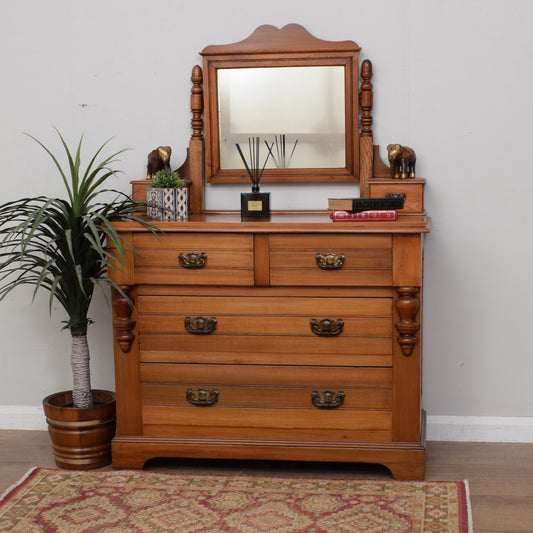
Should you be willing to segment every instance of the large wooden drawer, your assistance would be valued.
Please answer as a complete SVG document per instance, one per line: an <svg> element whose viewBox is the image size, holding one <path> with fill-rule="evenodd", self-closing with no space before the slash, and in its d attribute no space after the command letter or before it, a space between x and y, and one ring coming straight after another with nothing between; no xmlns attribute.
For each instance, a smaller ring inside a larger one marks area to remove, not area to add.
<svg viewBox="0 0 533 533"><path fill-rule="evenodd" d="M169 426L278 428L365 431L387 431L391 430L392 386L392 368L314 367L298 367L250 365L239 366L229 365L206 365L142 364L140 369L142 414L143 426ZM322 392L344 393L344 403L334 408L317 407L313 402L313 391ZM207 406L194 405L187 400L187 392L190 388L194 393L203 388L210 392L217 391L216 401Z"/></svg>
<svg viewBox="0 0 533 533"><path fill-rule="evenodd" d="M254 282L254 265L253 234L195 234L181 233L160 235L156 236L144 233L134 234L133 243L139 253L135 258L135 282L139 284L223 285L237 285L252 286ZM205 262L190 266L191 254L205 254Z"/></svg>
<svg viewBox="0 0 533 533"><path fill-rule="evenodd" d="M204 297L184 296L139 296L139 327L141 360L146 362L249 363L271 362L277 364L311 364L374 366L390 366L392 362L392 302L390 298L267 297L241 297L219 296ZM214 329L209 333L191 331L187 319L211 321Z"/></svg>
<svg viewBox="0 0 533 533"><path fill-rule="evenodd" d="M392 282L392 237L388 234L345 235L341 234L325 235L315 235L278 234L270 236L270 285L295 286L389 286ZM323 268L319 266L320 260L316 260L318 254L333 261L341 256L336 268Z"/></svg>

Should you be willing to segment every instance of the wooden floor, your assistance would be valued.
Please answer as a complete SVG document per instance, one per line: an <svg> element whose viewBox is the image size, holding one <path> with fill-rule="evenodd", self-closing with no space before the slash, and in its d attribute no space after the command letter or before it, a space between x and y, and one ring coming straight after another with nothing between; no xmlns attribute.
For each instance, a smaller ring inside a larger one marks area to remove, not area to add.
<svg viewBox="0 0 533 533"><path fill-rule="evenodd" d="M426 480L469 480L475 533L533 533L533 444L428 442L427 447ZM165 472L201 472L266 473L282 475L300 475L348 477L390 478L388 471L382 467L362 465L248 462L238 461L208 461L154 460L145 465L146 469ZM24 475L32 466L55 467L47 431L33 431L0 430L0 494Z"/></svg>

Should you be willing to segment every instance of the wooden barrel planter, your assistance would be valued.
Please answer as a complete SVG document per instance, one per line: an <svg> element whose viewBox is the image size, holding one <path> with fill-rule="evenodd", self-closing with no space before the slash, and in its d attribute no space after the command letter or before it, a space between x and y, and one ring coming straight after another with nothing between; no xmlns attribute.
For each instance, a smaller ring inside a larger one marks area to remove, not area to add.
<svg viewBox="0 0 533 533"><path fill-rule="evenodd" d="M53 446L56 465L64 469L77 469L86 470L99 468L111 464L111 441L115 434L116 428L116 405L114 392L99 390L93 390L94 407L83 409L74 408L72 404L72 391L59 392L46 397L43 401L43 405Z"/></svg>

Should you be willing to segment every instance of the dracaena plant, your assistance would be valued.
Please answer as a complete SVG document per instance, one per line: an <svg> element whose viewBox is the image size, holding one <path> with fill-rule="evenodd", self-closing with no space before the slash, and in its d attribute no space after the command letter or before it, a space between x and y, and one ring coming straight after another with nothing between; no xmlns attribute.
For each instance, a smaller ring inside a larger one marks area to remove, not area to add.
<svg viewBox="0 0 533 533"><path fill-rule="evenodd" d="M48 291L50 313L55 300L63 307L68 317L64 327L71 332L72 342L71 358L73 377L73 402L75 407L84 408L92 406L87 328L92 321L88 314L95 287L102 288L107 296L109 286L123 292L107 275L108 268L121 268L124 264L125 254L134 252L131 243L125 241L112 226L112 222L122 220L135 221L155 231L155 226L139 217L139 213L146 209L146 203L134 201L122 192L102 187L120 171L112 169L123 149L106 157L102 155L110 139L100 146L85 169L81 168L82 135L75 151L69 148L60 132L56 129L65 153L68 167L63 168L54 154L41 141L30 135L50 156L58 170L66 190L66 198L53 198L42 196L21 199L0 205L0 301L17 286L33 285L33 298L41 290Z"/></svg>

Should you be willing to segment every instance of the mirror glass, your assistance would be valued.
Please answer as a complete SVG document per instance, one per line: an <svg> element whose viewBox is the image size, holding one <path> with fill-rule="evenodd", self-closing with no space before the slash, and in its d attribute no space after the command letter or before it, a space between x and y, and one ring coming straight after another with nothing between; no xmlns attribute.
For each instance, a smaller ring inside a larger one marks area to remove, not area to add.
<svg viewBox="0 0 533 533"><path fill-rule="evenodd" d="M328 168L333 169L346 167L345 110L345 72L343 66L307 66L303 67L223 68L217 69L220 169L242 168L243 164L236 146L237 142L248 160L249 138L261 137L261 155L259 163L261 167L268 152L265 140L272 149L266 168Z"/></svg>

